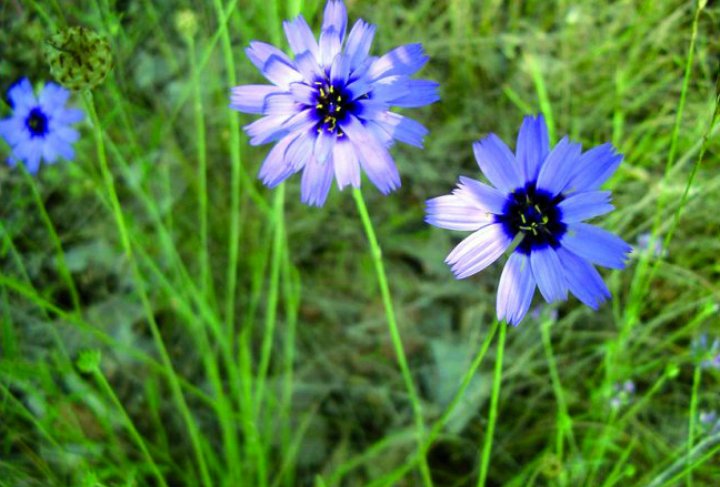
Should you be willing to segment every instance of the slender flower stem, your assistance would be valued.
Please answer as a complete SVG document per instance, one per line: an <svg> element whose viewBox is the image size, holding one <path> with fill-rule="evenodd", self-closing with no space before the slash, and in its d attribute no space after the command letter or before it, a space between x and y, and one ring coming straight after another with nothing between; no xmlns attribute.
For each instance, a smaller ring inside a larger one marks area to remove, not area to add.
<svg viewBox="0 0 720 487"><path fill-rule="evenodd" d="M163 365L167 370L172 393L187 427L194 450L203 485L209 487L213 486L203 454L199 433L194 420L185 400L178 377L164 343L155 319L153 310L143 283L143 279L133 253L129 234L117 193L115 189L114 179L108 165L102 131L91 91L84 94L84 101L92 122L98 157L102 174L109 196L124 252L129 262L152 336L160 354Z"/></svg>
<svg viewBox="0 0 720 487"><path fill-rule="evenodd" d="M481 455L480 473L477 485L479 487L484 487L487 477L490 455L492 447L494 431L497 418L497 413L502 374L502 366L505 342L507 330L507 324L501 324L497 350L491 399L488 426L485 434L484 443Z"/></svg>
<svg viewBox="0 0 720 487"><path fill-rule="evenodd" d="M239 245L241 234L240 216L241 212L241 185L250 196L256 192L242 163L240 136L240 125L238 115L235 111L229 111L228 115L229 143L231 166L230 184L231 188L230 217L230 224L228 246L228 262L226 284L225 309L225 318L230 342L234 344L235 336L235 317L238 263L239 259ZM227 22L230 14L234 11L237 1L230 3L226 9L220 0L214 0L213 4L216 12L218 23L218 33L221 38L224 60L226 67L228 86L237 86L233 47L227 27ZM261 197L259 202L264 203Z"/></svg>
<svg viewBox="0 0 720 487"><path fill-rule="evenodd" d="M192 36L186 36L188 51L192 74L193 84L194 113L195 118L198 167L198 214L200 237L200 246L198 258L200 271L200 286L205 300L213 295L210 274L210 261L208 249L208 208L207 175L206 134L203 112L200 75L195 52L195 44Z"/></svg>
<svg viewBox="0 0 720 487"><path fill-rule="evenodd" d="M659 186L660 192L657 199L657 206L654 215L651 236L648 244L651 249L659 237L660 228L666 217L665 210L668 200L666 188L675 160L679 137L692 70L695 46L698 35L698 28L701 13L707 2L697 1L691 28L691 36L686 59L682 84L671 137L671 141L667 156L663 177ZM657 269L657 264L662 259L655 259L655 263L651 265L652 251L642 254L632 281L630 289L630 301L627 309L625 322L620 337L623 341L631 333L632 329L637 322L640 311L645 301L643 297L647 292ZM695 166L686 186L686 191L690 187L695 175ZM677 209L676 216L681 212L684 205L685 194L683 200ZM666 237L665 244L670 242ZM714 123L714 118L709 131ZM701 155L705 151L701 150Z"/></svg>
<svg viewBox="0 0 720 487"><path fill-rule="evenodd" d="M283 259L284 249L284 185L279 185L276 190L273 217L274 232L270 272L269 293L266 305L265 323L257 376L257 388L255 396L255 411L260 411L264 396L265 384L272 352L274 331L276 323L279 295L280 272Z"/></svg>
<svg viewBox="0 0 720 487"><path fill-rule="evenodd" d="M285 252L284 221L284 185L280 185L276 190L273 214L274 235L270 273L269 294L266 305L265 324L263 331L260 360L257 373L257 383L253 408L256 419L256 424L261 423L267 376L272 352L274 335L277 317L281 263ZM266 444L261 446L258 458L258 464L259 486L265 486L268 482L268 474L264 458Z"/></svg>
<svg viewBox="0 0 720 487"><path fill-rule="evenodd" d="M693 448L697 411L699 387L702 371L701 365L697 364L694 369L692 389L692 393L689 412L689 418L688 433L687 446L688 460ZM692 487L693 483L692 478L692 469L688 467L687 474L686 484L688 487Z"/></svg>
<svg viewBox="0 0 720 487"><path fill-rule="evenodd" d="M420 450L409 460L385 476L384 480L388 480L386 485L395 485L413 468L420 458L424 458L443 429L453 415L465 396L466 392L484 359L497 330L499 324L496 320L482 342L481 347L462 379L461 384L440 418L436 420L427 435ZM369 455L361 454L340 466L330 477L330 484L339 484L343 476L353 469L366 462ZM374 445L381 451L380 445L386 445L386 440L382 440Z"/></svg>
<svg viewBox="0 0 720 487"><path fill-rule="evenodd" d="M293 267L289 257L289 253L285 251L282 269L282 280L286 322L284 334L283 359L283 372L281 406L280 410L283 417L283 423L281 437L282 451L291 451L293 440L294 423L292 415L293 399L293 388L295 353L295 341L298 313L300 302L300 281L297 270ZM295 468L294 463L289 462L284 479L284 485L290 487L294 484ZM287 246L287 237L284 245Z"/></svg>
<svg viewBox="0 0 720 487"><path fill-rule="evenodd" d="M165 480L147 447L141 435L136 428L132 420L116 395L113 389L98 366L93 372L93 376L98 385L111 400L117 409L121 412L123 420L130 435L140 449L160 486L167 487Z"/></svg>
<svg viewBox="0 0 720 487"><path fill-rule="evenodd" d="M408 365L396 319L391 296L382 258L382 251L378 243L370 217L360 188L355 188L352 193L369 242L384 306L388 325L394 349L411 403L413 407L418 438L418 452L420 456L420 469L424 485L429 486L433 485L427 459L423 450L424 422L422 408Z"/></svg>
<svg viewBox="0 0 720 487"><path fill-rule="evenodd" d="M65 281L69 291L74 309L76 313L80 313L81 308L79 294L71 274L66 263L64 251L59 237L45 206L44 202L37 187L37 183L28 172L23 163L18 164L20 171L30 187L37 206L44 224L45 224L51 240L56 250L56 260L59 273Z"/></svg>
<svg viewBox="0 0 720 487"><path fill-rule="evenodd" d="M569 414L567 403L558 371L557 364L552 347L551 336L550 329L552 325L552 320L547 320L541 324L541 333L554 393L555 394L558 410L557 419L556 453L561 462L564 456L564 438L567 437L573 450L577 450L574 437L572 430L572 419Z"/></svg>

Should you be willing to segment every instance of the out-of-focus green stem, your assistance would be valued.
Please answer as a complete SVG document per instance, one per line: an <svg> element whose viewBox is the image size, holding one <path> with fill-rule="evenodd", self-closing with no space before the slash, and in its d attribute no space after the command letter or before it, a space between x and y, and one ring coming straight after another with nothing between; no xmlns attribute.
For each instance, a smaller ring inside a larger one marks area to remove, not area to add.
<svg viewBox="0 0 720 487"><path fill-rule="evenodd" d="M410 372L396 319L389 287L382 258L382 251L378 243L374 230L362 193L359 188L353 188L353 196L370 245L371 253L376 272L392 342L401 372L413 409L418 439L418 449L421 475L425 486L433 485L428 463L422 448L424 436L424 422L421 404Z"/></svg>
<svg viewBox="0 0 720 487"><path fill-rule="evenodd" d="M27 170L23 163L19 163L18 166L20 171L30 187L35 201L43 221L49 234L51 240L56 250L56 262L58 266L58 270L69 290L73 307L76 313L80 313L81 309L79 294L66 262L63 247L54 225L48 213L41 195L37 187L37 183L33 177Z"/></svg>
<svg viewBox="0 0 720 487"><path fill-rule="evenodd" d="M490 456L492 449L494 431L497 418L497 413L502 377L502 368L504 349L507 330L507 324L501 322L495 365L488 424L485 434L484 443L481 455L480 468L480 472L477 484L478 487L484 487L487 477Z"/></svg>
<svg viewBox="0 0 720 487"><path fill-rule="evenodd" d="M160 354L163 365L167 370L172 393L187 427L194 450L203 486L208 487L213 486L203 454L198 430L184 397L177 375L160 333L149 298L145 289L143 279L134 257L126 223L115 187L114 178L109 168L106 155L102 130L95 107L92 93L88 91L83 94L86 108L90 114L100 167L104 182L109 195L113 213L120 236L122 246L131 267L138 293L143 306L153 339Z"/></svg>
<svg viewBox="0 0 720 487"><path fill-rule="evenodd" d="M198 251L198 257L200 272L200 286L204 299L209 299L213 295L210 274L210 262L208 250L208 212L207 172L206 135L201 88L200 72L198 68L193 37L188 35L186 39L192 75L194 110L196 130L196 137L198 165L198 215L200 239L200 247Z"/></svg>

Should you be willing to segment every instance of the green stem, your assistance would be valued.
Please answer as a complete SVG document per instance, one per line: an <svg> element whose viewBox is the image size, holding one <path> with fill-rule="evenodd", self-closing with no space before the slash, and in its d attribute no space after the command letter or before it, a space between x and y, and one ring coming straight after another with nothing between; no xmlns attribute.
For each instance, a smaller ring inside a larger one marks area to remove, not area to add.
<svg viewBox="0 0 720 487"><path fill-rule="evenodd" d="M693 447L698 403L699 387L702 369L699 363L694 368L692 391L689 414L688 437L687 442L688 460ZM687 480L686 484L688 487L692 487L693 483L692 478L692 469L688 469L687 474Z"/></svg>
<svg viewBox="0 0 720 487"><path fill-rule="evenodd" d="M432 480L426 456L422 449L424 434L424 422L422 408L411 374L407 361L395 315L389 287L382 258L382 251L378 243L374 230L362 193L359 188L353 188L353 196L371 248L371 254L375 268L384 306L389 329L393 346L401 372L413 409L418 439L418 453L420 457L420 470L425 486L433 486Z"/></svg>
<svg viewBox="0 0 720 487"><path fill-rule="evenodd" d="M466 392L484 359L497 330L499 324L496 320L492 328L485 338L481 347L464 376L461 384L454 396L439 419L432 426L420 450L408 461L394 471L387 474L388 485L395 485L413 468L420 458L425 458L433 444L465 396ZM371 459L375 456L363 452L363 454L341 465L330 479L330 483L334 485L339 484L342 477L348 472ZM385 449L381 446L393 446L385 438L369 449L379 453Z"/></svg>
<svg viewBox="0 0 720 487"><path fill-rule="evenodd" d="M666 188L675 159L681 126L693 63L695 46L697 37L700 14L704 7L706 2L698 1L695 11L691 29L691 37L685 64L684 73L671 139L671 143L666 161L664 174L659 186L660 192L658 196L657 203L650 240L648 244L649 248L653 248L660 232L660 228L665 218L664 211L667 201ZM657 267L657 263L650 269L650 275L647 274L652 252L647 252L642 255L631 284L630 293L631 298L628 309L628 316L624 324L621 337L625 338L636 323L641 308L644 302L643 297L647 292ZM688 182L691 183L694 177L694 170ZM682 205L677 210L678 215L682 209Z"/></svg>
<svg viewBox="0 0 720 487"><path fill-rule="evenodd" d="M497 349L491 398L488 426L485 434L484 443L481 455L480 473L478 478L477 487L484 487L488 471L490 455L492 448L493 438L497 415L499 397L502 375L502 366L505 342L507 330L507 324L500 324L500 332Z"/></svg>
<svg viewBox="0 0 720 487"><path fill-rule="evenodd" d="M300 280L297 272L290 261L289 252L285 252L283 261L282 278L286 320L286 330L284 334L283 361L284 370L283 376L281 412L283 416L283 424L281 440L283 455L291 449L294 424L292 415L295 350L295 341L298 313L300 301ZM294 462L289 462L284 477L286 486L290 487L296 483L294 479L295 471L295 466ZM287 246L287 239L283 245Z"/></svg>
<svg viewBox="0 0 720 487"><path fill-rule="evenodd" d="M56 230L48 213L46 207L38 189L36 181L29 173L23 163L18 163L19 168L30 188L44 224L46 227L56 251L56 260L58 267L58 271L66 283L71 296L73 307L76 313L81 313L81 308L79 294L71 274L67 266L63 249L62 244Z"/></svg>
<svg viewBox="0 0 720 487"><path fill-rule="evenodd" d="M91 118L93 130L101 172L109 195L113 212L120 236L122 246L131 267L139 296L143 306L154 342L160 354L163 365L168 371L168 377L173 395L188 429L203 483L207 487L212 487L212 483L202 450L199 433L186 402L175 370L160 333L149 298L145 289L141 273L134 257L128 232L121 206L115 189L114 178L109 168L106 155L102 131L95 107L92 92L84 92L84 101Z"/></svg>
<svg viewBox="0 0 720 487"><path fill-rule="evenodd" d="M550 331L552 321L548 320L541 325L542 337L545 353L552 382L553 389L556 399L558 408L557 419L558 423L556 441L556 454L562 462L564 455L564 436L567 436L572 446L575 446L574 437L572 431L572 420L569 414L564 392L558 373L556 360L553 352Z"/></svg>
<svg viewBox="0 0 720 487"><path fill-rule="evenodd" d="M116 395L113 389L98 366L93 372L94 379L103 391L111 400L114 405L121 413L129 434L140 449L158 482L159 485L167 487L164 477L159 470L142 437L136 428L132 420Z"/></svg>
<svg viewBox="0 0 720 487"><path fill-rule="evenodd" d="M231 188L230 221L228 248L228 262L225 304L225 316L230 340L234 341L235 306L240 235L241 231L240 218L241 186L251 195L257 193L241 161L240 126L237 113L228 109L228 127L230 136L229 143L231 166L231 175L230 180ZM237 1L233 2L226 10L223 6L221 0L214 0L214 5L219 24L218 28L222 44L224 60L226 66L228 87L237 86L233 48L226 22L230 12L235 6Z"/></svg>
<svg viewBox="0 0 720 487"><path fill-rule="evenodd" d="M276 190L273 216L274 234L270 272L269 293L266 305L265 322L260 360L257 375L257 388L255 398L255 408L259 413L264 397L265 384L272 352L274 333L276 323L279 297L280 270L284 252L284 195L284 185L279 185Z"/></svg>
<svg viewBox="0 0 720 487"><path fill-rule="evenodd" d="M195 118L198 165L198 215L200 239L200 246L198 258L200 271L200 287L205 299L209 299L212 295L212 285L210 279L210 262L208 250L208 208L207 173L206 135L201 88L201 84L195 51L195 45L192 36L186 36L188 47L189 59L191 67L193 83L194 112Z"/></svg>
<svg viewBox="0 0 720 487"><path fill-rule="evenodd" d="M257 422L261 422L263 410L266 382L272 351L277 315L279 296L279 286L281 265L285 251L284 222L283 210L284 206L284 185L280 184L276 190L273 214L274 234L271 266L270 271L269 293L266 305L265 321L260 360L257 373L257 385L255 394L254 409ZM258 463L260 482L261 487L267 485L267 470L264 460L265 454L263 445L258 460L263 460Z"/></svg>

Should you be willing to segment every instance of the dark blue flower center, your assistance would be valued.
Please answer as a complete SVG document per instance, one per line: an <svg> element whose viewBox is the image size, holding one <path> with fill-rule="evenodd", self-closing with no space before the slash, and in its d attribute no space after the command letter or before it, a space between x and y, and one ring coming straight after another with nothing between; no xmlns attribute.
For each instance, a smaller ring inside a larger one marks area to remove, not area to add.
<svg viewBox="0 0 720 487"><path fill-rule="evenodd" d="M561 238L568 228L561 220L561 210L556 206L565 198L561 195L553 197L549 192L536 188L535 182L530 182L525 187L516 189L510 196L503 210L503 214L496 217L502 223L507 234L513 238L520 232L523 236L518 248L521 252L529 254L531 250L549 246L557 249Z"/></svg>
<svg viewBox="0 0 720 487"><path fill-rule="evenodd" d="M28 116L25 121L25 123L30 132L33 137L42 137L47 133L48 129L48 120L46 116L39 107L36 107L31 110Z"/></svg>
<svg viewBox="0 0 720 487"><path fill-rule="evenodd" d="M338 126L351 113L355 110L355 105L349 92L342 86L334 85L327 81L316 81L315 85L317 89L315 111L318 122L317 127L318 132L324 130L328 132L337 132L339 137L344 135L342 131Z"/></svg>

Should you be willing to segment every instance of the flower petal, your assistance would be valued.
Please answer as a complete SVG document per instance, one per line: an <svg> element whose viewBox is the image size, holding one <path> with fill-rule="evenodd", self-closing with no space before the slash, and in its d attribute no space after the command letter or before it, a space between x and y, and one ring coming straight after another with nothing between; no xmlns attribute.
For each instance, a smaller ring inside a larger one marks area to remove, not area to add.
<svg viewBox="0 0 720 487"><path fill-rule="evenodd" d="M340 42L344 39L347 23L347 10L342 0L328 0L324 12L322 28L323 32L331 30L338 33Z"/></svg>
<svg viewBox="0 0 720 487"><path fill-rule="evenodd" d="M70 96L70 91L55 83L47 82L41 91L38 98L43 111L47 113L52 113L58 109L62 109L67 102Z"/></svg>
<svg viewBox="0 0 720 487"><path fill-rule="evenodd" d="M296 140L299 136L293 133L286 136L282 139L270 150L259 171L258 177L268 188L273 188L279 184L297 171L297 170L286 157L286 153L289 145Z"/></svg>
<svg viewBox="0 0 720 487"><path fill-rule="evenodd" d="M271 82L287 91L291 83L302 81L305 77L290 64L275 56L271 56L265 64L262 70L263 75Z"/></svg>
<svg viewBox="0 0 720 487"><path fill-rule="evenodd" d="M318 52L318 44L312 31L303 16L301 15L292 20L283 22L283 27L291 49L295 55L299 55L305 52L309 52L315 58Z"/></svg>
<svg viewBox="0 0 720 487"><path fill-rule="evenodd" d="M271 94L280 92L280 88L273 85L242 85L231 88L231 101L230 108L234 109L241 112L253 114L262 114L266 96Z"/></svg>
<svg viewBox="0 0 720 487"><path fill-rule="evenodd" d="M590 191L581 193L573 193L557 205L562 213L561 220L565 223L574 223L608 213L615 208L610 204L611 192L607 191Z"/></svg>
<svg viewBox="0 0 720 487"><path fill-rule="evenodd" d="M304 80L310 85L311 85L318 80L324 79L324 72L318 63L318 59L311 52L307 51L299 55L295 59L295 64L298 70L303 76Z"/></svg>
<svg viewBox="0 0 720 487"><path fill-rule="evenodd" d="M421 148L423 148L423 139L428 134L428 130L421 124L414 120L395 113L384 111L374 118L375 122L379 124L390 136L399 141Z"/></svg>
<svg viewBox="0 0 720 487"><path fill-rule="evenodd" d="M27 169L30 174L35 174L38 172L43 151L44 139L38 137L32 139L27 142L15 147L12 155L18 159L22 160L25 164Z"/></svg>
<svg viewBox="0 0 720 487"><path fill-rule="evenodd" d="M29 139L29 133L23 120L17 117L12 117L4 120L0 120L0 134L6 141L9 145L13 146Z"/></svg>
<svg viewBox="0 0 720 487"><path fill-rule="evenodd" d="M290 86L290 91L295 98L296 102L311 106L315 106L317 102L317 90L311 87L306 84L301 82L302 83L292 83Z"/></svg>
<svg viewBox="0 0 720 487"><path fill-rule="evenodd" d="M524 185L519 168L512 153L504 142L494 134L491 133L483 139L474 143L473 146L474 154L480 168L485 176L495 187L504 192L510 193Z"/></svg>
<svg viewBox="0 0 720 487"><path fill-rule="evenodd" d="M288 164L292 166L296 170L298 170L305 166L308 161L312 156L315 145L315 141L317 137L317 132L313 129L308 130L303 130L289 145L285 153L284 157Z"/></svg>
<svg viewBox="0 0 720 487"><path fill-rule="evenodd" d="M330 188L334 172L333 169L332 158L321 164L316 161L312 156L304 168L301 181L301 201L311 206L323 206L327 198Z"/></svg>
<svg viewBox="0 0 720 487"><path fill-rule="evenodd" d="M37 104L37 100L33 91L33 87L28 79L24 77L19 80L10 87L8 91L8 99L16 114L19 112L31 110Z"/></svg>
<svg viewBox="0 0 720 487"><path fill-rule="evenodd" d="M70 144L73 143L79 139L79 132L73 128L65 126L61 126L53 130L54 134L60 139Z"/></svg>
<svg viewBox="0 0 720 487"><path fill-rule="evenodd" d="M562 265L555 250L549 246L538 248L534 248L530 253L530 262L534 278L537 283L542 295L547 302L553 302L567 299L567 284L565 281Z"/></svg>
<svg viewBox="0 0 720 487"><path fill-rule="evenodd" d="M488 185L468 177L460 176L459 180L458 187L453 193L468 200L473 202L477 207L483 209L485 212L499 215L503 213L507 200L507 195Z"/></svg>
<svg viewBox="0 0 720 487"><path fill-rule="evenodd" d="M285 120L282 128L288 132L306 129L317 124L318 121L316 113L313 106L313 108L307 108L296 113Z"/></svg>
<svg viewBox="0 0 720 487"><path fill-rule="evenodd" d="M360 163L371 181L383 194L387 194L400 187L400 176L393 160L387 149L370 133L356 117L350 115L343 121L342 130L349 138L357 152Z"/></svg>
<svg viewBox="0 0 720 487"><path fill-rule="evenodd" d="M580 156L579 160L572 173L568 187L578 191L591 191L599 188L617 169L623 159L623 155L616 153L612 144L607 143L588 150Z"/></svg>
<svg viewBox="0 0 720 487"><path fill-rule="evenodd" d="M372 83L371 95L373 100L377 100L385 102L407 95L409 92L409 79L407 76L395 75L391 76L385 77Z"/></svg>
<svg viewBox="0 0 720 487"><path fill-rule="evenodd" d="M349 60L351 70L357 68L367 57L371 47L375 33L376 27L361 20L357 20L353 27L347 39L345 53Z"/></svg>
<svg viewBox="0 0 720 487"><path fill-rule="evenodd" d="M85 118L85 114L83 110L75 108L69 108L56 111L53 116L53 120L63 125L67 125L77 123L83 121Z"/></svg>
<svg viewBox="0 0 720 487"><path fill-rule="evenodd" d="M250 60L256 67L256 68L262 72L269 59L274 56L289 65L293 63L292 62L285 53L274 46L260 41L252 41L246 50L246 54Z"/></svg>
<svg viewBox="0 0 720 487"><path fill-rule="evenodd" d="M522 169L526 181L533 181L537 180L540 169L549 152L549 141L548 132L544 117L541 113L538 117L525 116L518 135L516 149L516 158Z"/></svg>
<svg viewBox="0 0 720 487"><path fill-rule="evenodd" d="M407 92L395 98L388 100L389 104L404 108L417 108L440 101L439 90L439 83L428 80L415 80L411 79L407 81Z"/></svg>
<svg viewBox="0 0 720 487"><path fill-rule="evenodd" d="M276 93L271 94L265 98L265 103L263 109L263 114L270 116L283 116L286 118L290 117L301 111L302 105L298 104L295 97L290 93L281 91Z"/></svg>
<svg viewBox="0 0 720 487"><path fill-rule="evenodd" d="M342 54L338 54L334 59L331 66L330 75L330 79L333 84L336 85L338 84L344 86L347 82L350 70L350 66L348 57Z"/></svg>
<svg viewBox="0 0 720 487"><path fill-rule="evenodd" d="M564 272L564 276L570 291L574 295L582 302L593 309L597 309L599 305L611 296L610 292L596 269L589 263L568 250L561 247L557 251L558 256L562 265Z"/></svg>
<svg viewBox="0 0 720 487"><path fill-rule="evenodd" d="M288 131L283 127L283 123L288 119L286 115L278 116L265 116L245 126L244 129L247 135L251 138L250 145L260 145L277 140L284 136Z"/></svg>
<svg viewBox="0 0 720 487"><path fill-rule="evenodd" d="M617 269L624 269L628 254L633 250L631 246L615 235L593 225L582 223L576 223L568 226L568 230L561 240L561 245L580 257L585 259L595 264Z"/></svg>
<svg viewBox="0 0 720 487"><path fill-rule="evenodd" d="M465 239L450 253L446 259L457 279L463 279L481 271L498 259L513 241L505 233L502 224L496 223L491 223L482 227Z"/></svg>
<svg viewBox="0 0 720 487"><path fill-rule="evenodd" d="M376 80L382 77L397 75L405 75L410 76L419 70L425 65L429 58L424 52L422 44L417 43L400 46L390 51L375 61L370 67L368 74L371 80Z"/></svg>
<svg viewBox="0 0 720 487"><path fill-rule="evenodd" d="M475 231L492 222L488 213L471 202L455 194L450 194L430 199L426 201L426 213L425 222L437 227L451 230L470 231Z"/></svg>
<svg viewBox="0 0 720 487"><path fill-rule="evenodd" d="M340 53L341 49L341 43L340 34L332 28L327 30L323 30L320 36L319 51L319 62L322 67L330 67L336 55Z"/></svg>
<svg viewBox="0 0 720 487"><path fill-rule="evenodd" d="M356 188L360 187L361 179L359 162L353 144L349 141L347 137L342 137L336 141L333 152L333 162L335 173L335 177L340 190L349 185Z"/></svg>
<svg viewBox="0 0 720 487"><path fill-rule="evenodd" d="M553 149L548 155L544 163L540 169L537 181L537 188L550 192L554 196L560 193L566 188L573 170L578 161L581 151L581 144L570 142L568 138L564 137Z"/></svg>
<svg viewBox="0 0 720 487"><path fill-rule="evenodd" d="M319 130L316 139L314 153L315 160L319 164L324 164L332 152L337 138L337 132L329 132L326 130Z"/></svg>
<svg viewBox="0 0 720 487"><path fill-rule="evenodd" d="M500 279L497 297L496 310L498 320L505 320L513 326L517 326L529 310L535 290L535 281L533 277L529 256L519 252L513 252L504 267Z"/></svg>

